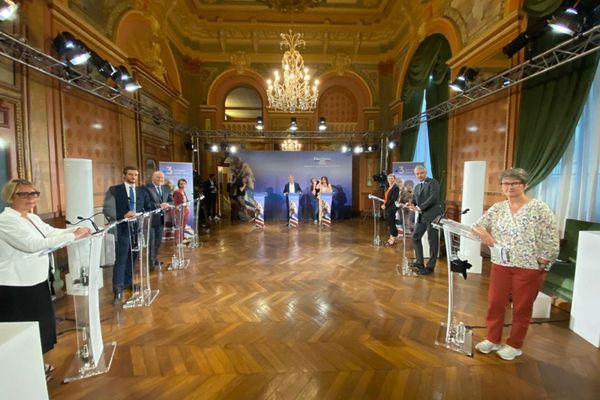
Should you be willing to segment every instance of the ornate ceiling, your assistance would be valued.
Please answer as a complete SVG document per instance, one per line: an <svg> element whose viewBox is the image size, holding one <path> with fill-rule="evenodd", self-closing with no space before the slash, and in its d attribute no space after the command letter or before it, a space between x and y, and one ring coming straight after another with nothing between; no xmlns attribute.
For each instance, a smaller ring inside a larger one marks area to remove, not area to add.
<svg viewBox="0 0 600 400"><path fill-rule="evenodd" d="M416 35L418 30L414 21L423 21L432 11L430 7L431 0L328 0L324 3L297 13L286 13L268 7L260 1L250 0L178 0L169 11L168 17L170 33L180 50L193 52L194 57L207 61L227 59L226 54L240 52L260 57L260 61L275 62L282 56L279 47L279 34L290 29L304 33L307 45L303 53L308 61L316 61L326 56L332 57L342 54L352 57L355 62L378 62L392 57L399 51L397 44Z"/></svg>

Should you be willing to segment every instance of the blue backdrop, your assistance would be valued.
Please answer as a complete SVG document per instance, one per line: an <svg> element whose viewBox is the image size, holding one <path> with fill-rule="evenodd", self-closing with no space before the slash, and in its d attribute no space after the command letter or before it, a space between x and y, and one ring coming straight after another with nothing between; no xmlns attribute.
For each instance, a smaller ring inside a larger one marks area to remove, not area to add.
<svg viewBox="0 0 600 400"><path fill-rule="evenodd" d="M310 178L319 179L323 176L327 176L334 189L332 216L334 219L347 218L351 216L352 187L352 154L330 151L307 152L255 151L242 151L232 158L232 179L235 184L242 181L253 182L253 187L249 184L247 196L252 197L254 192L261 193L266 193L265 204L265 219L285 219L285 199L283 195L284 186L288 181L288 176L293 175L297 183L301 186L303 193L300 202L300 219L311 219L310 193Z"/></svg>

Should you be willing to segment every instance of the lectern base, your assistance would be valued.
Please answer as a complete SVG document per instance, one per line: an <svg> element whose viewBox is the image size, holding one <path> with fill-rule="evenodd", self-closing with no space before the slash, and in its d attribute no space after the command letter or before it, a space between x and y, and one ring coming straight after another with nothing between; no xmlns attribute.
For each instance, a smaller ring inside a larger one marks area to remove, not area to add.
<svg viewBox="0 0 600 400"><path fill-rule="evenodd" d="M149 306L155 299L159 293L159 290L148 290L143 293L134 293L131 298L130 298L123 304L123 308L133 308L138 307Z"/></svg>
<svg viewBox="0 0 600 400"><path fill-rule="evenodd" d="M79 350L76 354L71 364L63 381L63 383L67 383L78 380L106 373L110 370L115 351L117 346L117 342L113 342L109 343L104 343L104 348L103 353L100 358L97 365L93 365L93 361L87 362L81 359Z"/></svg>
<svg viewBox="0 0 600 400"><path fill-rule="evenodd" d="M447 324L443 322L440 325L436 338L435 344L450 350L458 352L473 357L473 345L472 330L461 323L461 324L451 326L449 334L448 333Z"/></svg>
<svg viewBox="0 0 600 400"><path fill-rule="evenodd" d="M415 269L410 266L409 266L408 262L404 262L401 264L397 264L396 267L397 272L399 275L413 277L419 276L419 274Z"/></svg>

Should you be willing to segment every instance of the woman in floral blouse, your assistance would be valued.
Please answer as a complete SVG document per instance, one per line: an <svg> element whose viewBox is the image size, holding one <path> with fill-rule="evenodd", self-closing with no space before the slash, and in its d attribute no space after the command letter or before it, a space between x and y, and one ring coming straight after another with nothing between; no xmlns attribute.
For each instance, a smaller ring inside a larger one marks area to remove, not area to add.
<svg viewBox="0 0 600 400"><path fill-rule="evenodd" d="M492 251L492 264L488 297L488 310L486 319L487 331L487 338L475 346L478 351L485 354L496 351L502 359L511 360L523 354L521 349L532 315L533 303L544 280L546 272L557 257L559 250L559 241L556 220L550 208L544 203L525 195L529 175L521 168L505 170L501 175L500 180L502 191L508 200L493 205L477 222L473 228L480 235L482 243L491 247L500 247L508 251L508 259L502 259L499 252ZM504 321L504 312L512 294L513 314L510 336L505 345L501 345L501 338Z"/></svg>

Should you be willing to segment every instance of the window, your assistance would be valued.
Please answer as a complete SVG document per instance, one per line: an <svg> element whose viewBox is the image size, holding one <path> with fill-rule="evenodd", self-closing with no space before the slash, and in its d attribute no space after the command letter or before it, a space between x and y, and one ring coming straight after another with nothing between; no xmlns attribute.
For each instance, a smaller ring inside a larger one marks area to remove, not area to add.
<svg viewBox="0 0 600 400"><path fill-rule="evenodd" d="M427 121L420 124L419 128L417 141L413 158L413 162L423 162L426 169L430 178L431 176L431 164L430 151ZM427 110L426 99L426 94L424 90L423 100L421 108L421 114Z"/></svg>
<svg viewBox="0 0 600 400"><path fill-rule="evenodd" d="M237 87L228 93L225 102L225 121L236 121L253 120L262 115L262 101L259 95L255 89L250 87Z"/></svg>

